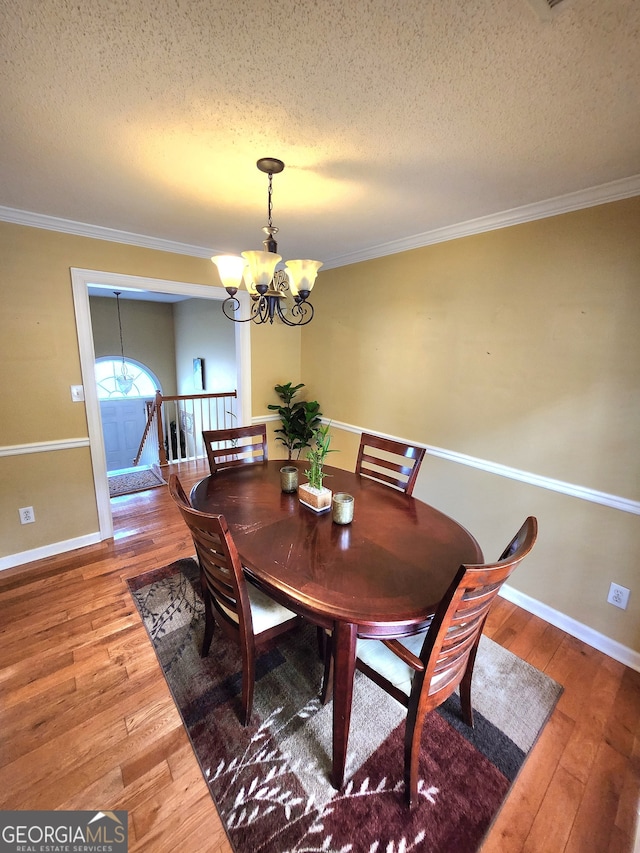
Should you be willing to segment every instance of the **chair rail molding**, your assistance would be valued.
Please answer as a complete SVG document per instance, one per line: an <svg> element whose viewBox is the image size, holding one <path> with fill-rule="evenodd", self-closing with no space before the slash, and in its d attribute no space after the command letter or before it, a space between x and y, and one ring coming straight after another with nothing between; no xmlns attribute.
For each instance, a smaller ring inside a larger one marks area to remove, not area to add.
<svg viewBox="0 0 640 853"><path fill-rule="evenodd" d="M0 446L0 457L4 457L35 453L74 449L89 446L91 442L87 436L83 438L74 438L59 440L38 442L16 445Z"/></svg>
<svg viewBox="0 0 640 853"><path fill-rule="evenodd" d="M459 452L425 444L408 439L376 431L378 435L397 441L425 447L427 454L460 464L476 468L500 476L588 501L633 514L640 515L640 502L575 484L569 483L508 466L499 463L470 456ZM353 425L322 417L323 422L330 423L336 428L359 434L369 431Z"/></svg>
<svg viewBox="0 0 640 853"><path fill-rule="evenodd" d="M378 432L382 436L406 443L424 446L428 454L456 463L465 465L542 488L637 515L640 515L640 502L538 475L453 451L420 443L406 438ZM498 593L506 599L627 666L640 672L640 653L616 641L563 613L505 584ZM331 422L333 427L358 434L369 431L356 426L335 420L322 418L323 422Z"/></svg>

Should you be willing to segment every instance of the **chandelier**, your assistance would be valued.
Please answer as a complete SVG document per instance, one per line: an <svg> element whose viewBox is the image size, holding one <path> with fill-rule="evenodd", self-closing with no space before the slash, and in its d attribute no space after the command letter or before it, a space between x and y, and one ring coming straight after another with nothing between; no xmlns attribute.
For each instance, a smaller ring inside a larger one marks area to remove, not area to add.
<svg viewBox="0 0 640 853"><path fill-rule="evenodd" d="M122 360L121 365L121 373L115 377L118 388L122 394L127 395L132 389L134 378L127 370L125 360L123 345L123 340L121 319L119 298L121 294L121 291L113 291L116 297L117 305L118 323L120 339L121 355Z"/></svg>
<svg viewBox="0 0 640 853"><path fill-rule="evenodd" d="M257 161L257 168L268 176L268 203L267 208L268 224L262 229L267 238L263 241L264 251L245 251L239 256L225 255L215 256L210 259L216 266L223 285L229 295L222 305L224 315L235 322L273 323L276 316L287 326L302 326L310 322L315 311L308 299L322 262L310 260L293 260L285 262L285 269L275 269L282 258L277 252L278 248L275 236L279 229L272 224L272 176L283 171L285 164L280 160L272 158L262 158ZM250 316L243 318L236 316L241 304L236 295L243 282L251 298ZM288 293L293 299L293 303L287 301Z"/></svg>

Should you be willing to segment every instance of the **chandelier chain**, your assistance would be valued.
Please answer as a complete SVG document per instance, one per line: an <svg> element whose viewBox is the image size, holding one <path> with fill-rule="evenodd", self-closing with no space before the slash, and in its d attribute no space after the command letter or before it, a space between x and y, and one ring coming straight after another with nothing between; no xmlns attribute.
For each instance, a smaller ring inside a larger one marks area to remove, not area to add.
<svg viewBox="0 0 640 853"><path fill-rule="evenodd" d="M116 297L117 302L117 306L118 320L120 340L122 361L124 367L125 360L123 345L123 339L121 319L119 298L121 292L114 292Z"/></svg>
<svg viewBox="0 0 640 853"><path fill-rule="evenodd" d="M271 230L272 226L272 174L270 171L268 174L268 226Z"/></svg>

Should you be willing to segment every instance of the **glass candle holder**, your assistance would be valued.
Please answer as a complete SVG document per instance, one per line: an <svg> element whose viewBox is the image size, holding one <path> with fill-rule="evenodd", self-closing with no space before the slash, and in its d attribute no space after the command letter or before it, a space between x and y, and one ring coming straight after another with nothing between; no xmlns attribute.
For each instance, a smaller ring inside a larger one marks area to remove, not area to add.
<svg viewBox="0 0 640 853"><path fill-rule="evenodd" d="M354 496L344 493L334 493L332 501L332 515L333 521L337 524L349 524L353 520L354 506Z"/></svg>
<svg viewBox="0 0 640 853"><path fill-rule="evenodd" d="M280 476L281 490L286 493L292 493L296 491L298 486L298 469L294 466L285 466L280 469Z"/></svg>

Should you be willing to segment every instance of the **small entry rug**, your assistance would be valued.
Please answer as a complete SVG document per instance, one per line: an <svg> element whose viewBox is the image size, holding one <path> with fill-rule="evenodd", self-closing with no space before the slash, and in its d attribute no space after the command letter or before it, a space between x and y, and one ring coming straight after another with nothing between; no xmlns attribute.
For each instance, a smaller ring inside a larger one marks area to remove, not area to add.
<svg viewBox="0 0 640 853"><path fill-rule="evenodd" d="M140 470L133 470L109 476L109 487L110 497L114 497L159 487L166 484L164 479L152 469L144 469Z"/></svg>
<svg viewBox="0 0 640 853"><path fill-rule="evenodd" d="M472 731L460 720L457 694L427 719L423 730L419 804L410 812L403 800L403 740L405 709L360 673L356 672L345 787L336 792L328 782L331 756L332 705L321 706L318 697L322 676L314 626L302 625L258 658L253 714L250 725L243 729L238 720L241 668L239 648L216 631L208 658L200 659L204 620L197 563L191 558L128 580L131 592L148 631L222 820L237 853L286 853L320 851L327 853L472 853L477 850L560 695L562 686L487 638L482 639L475 666L473 688L475 727Z"/></svg>

